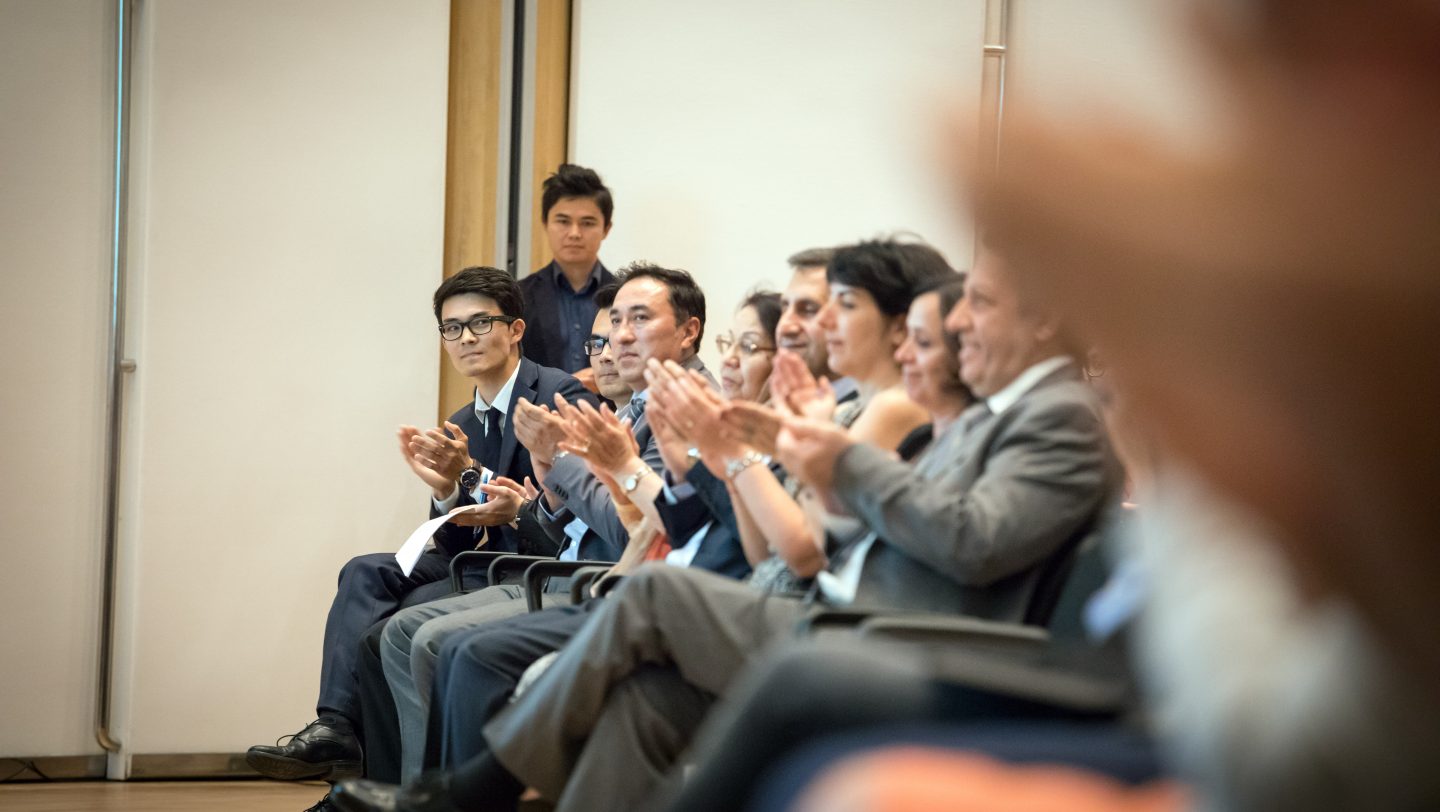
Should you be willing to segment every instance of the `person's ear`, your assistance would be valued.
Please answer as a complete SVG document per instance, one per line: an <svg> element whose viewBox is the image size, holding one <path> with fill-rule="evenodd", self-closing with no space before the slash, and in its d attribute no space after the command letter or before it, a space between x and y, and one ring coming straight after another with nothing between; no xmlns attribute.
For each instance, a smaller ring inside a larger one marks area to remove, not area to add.
<svg viewBox="0 0 1440 812"><path fill-rule="evenodd" d="M606 222L602 234L602 241L607 237L613 225L613 219L612 221Z"/></svg>
<svg viewBox="0 0 1440 812"><path fill-rule="evenodd" d="M695 346L702 326L699 317L691 316L681 326L682 334L682 348L699 349Z"/></svg>
<svg viewBox="0 0 1440 812"><path fill-rule="evenodd" d="M510 343L513 345L518 345L523 337L526 329L526 322L522 319L517 319L509 325L511 329L511 338Z"/></svg>
<svg viewBox="0 0 1440 812"><path fill-rule="evenodd" d="M906 315L898 315L889 318L889 323L887 326L886 335L890 342L890 349L892 356L898 349L905 339L907 334L906 319Z"/></svg>

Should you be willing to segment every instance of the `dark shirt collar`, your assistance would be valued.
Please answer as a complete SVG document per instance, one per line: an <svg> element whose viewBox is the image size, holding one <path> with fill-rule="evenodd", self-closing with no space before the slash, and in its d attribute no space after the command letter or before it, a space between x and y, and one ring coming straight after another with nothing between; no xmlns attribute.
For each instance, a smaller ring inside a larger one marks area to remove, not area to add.
<svg viewBox="0 0 1440 812"><path fill-rule="evenodd" d="M586 284L577 292L571 286L557 262L552 260L551 266L556 285L561 291L576 296L592 297L599 284L602 266L598 260L588 276Z"/></svg>

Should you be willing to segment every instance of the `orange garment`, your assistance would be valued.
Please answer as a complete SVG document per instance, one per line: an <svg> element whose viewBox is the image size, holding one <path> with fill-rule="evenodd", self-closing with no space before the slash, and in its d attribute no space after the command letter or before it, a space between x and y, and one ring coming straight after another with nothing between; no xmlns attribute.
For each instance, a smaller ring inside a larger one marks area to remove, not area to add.
<svg viewBox="0 0 1440 812"><path fill-rule="evenodd" d="M1190 807L1185 787L1173 781L1158 781L1137 788L1071 767L1005 764L976 754L912 747L899 747L849 759L824 774L796 805L799 812L1045 812L1181 812Z"/></svg>
<svg viewBox="0 0 1440 812"><path fill-rule="evenodd" d="M663 561L668 553L673 549L669 541L667 534L661 532L656 534L645 554L642 561Z"/></svg>

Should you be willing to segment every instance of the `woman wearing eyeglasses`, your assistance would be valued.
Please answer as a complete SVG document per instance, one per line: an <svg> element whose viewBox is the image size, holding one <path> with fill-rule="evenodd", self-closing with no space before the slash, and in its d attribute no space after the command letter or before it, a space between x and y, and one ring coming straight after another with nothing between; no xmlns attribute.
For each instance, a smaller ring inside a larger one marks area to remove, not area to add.
<svg viewBox="0 0 1440 812"><path fill-rule="evenodd" d="M726 400L740 400L764 403L769 400L769 383L776 351L775 333L782 311L779 294L771 292L754 292L747 296L736 314L731 332L716 337L716 345L721 355L720 381L722 392Z"/></svg>

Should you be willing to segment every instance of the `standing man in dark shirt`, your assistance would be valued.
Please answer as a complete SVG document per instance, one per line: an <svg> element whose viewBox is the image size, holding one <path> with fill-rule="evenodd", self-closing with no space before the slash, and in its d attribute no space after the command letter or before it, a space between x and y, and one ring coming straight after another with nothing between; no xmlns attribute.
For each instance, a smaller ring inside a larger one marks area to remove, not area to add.
<svg viewBox="0 0 1440 812"><path fill-rule="evenodd" d="M584 345L597 312L593 293L615 278L598 260L598 252L612 225L613 198L595 170L564 163L543 183L542 216L554 260L519 282L525 301L525 320L528 327L523 342L523 354L536 363L575 373L583 380L590 372Z"/></svg>

